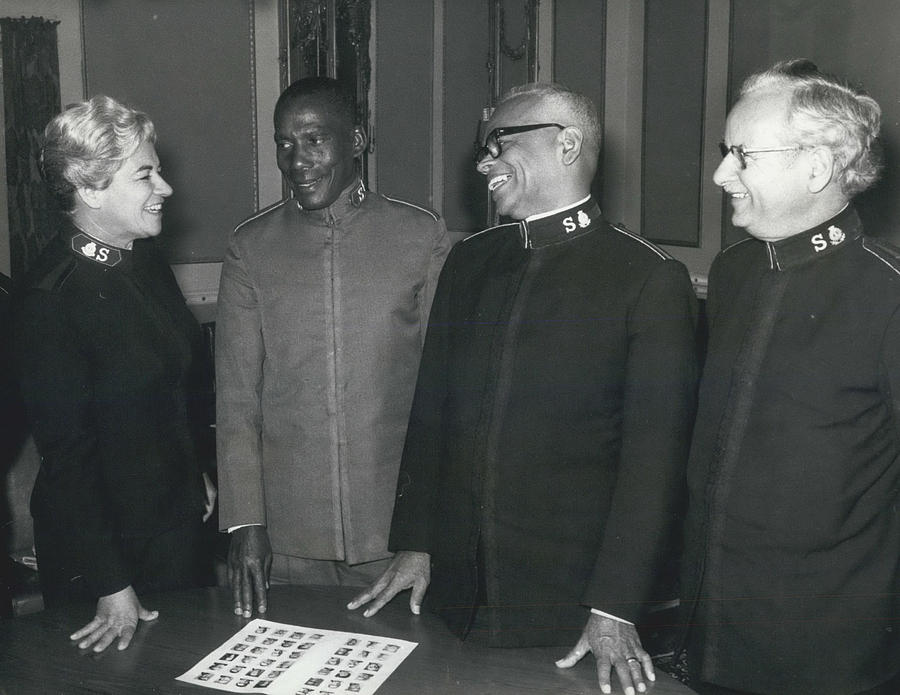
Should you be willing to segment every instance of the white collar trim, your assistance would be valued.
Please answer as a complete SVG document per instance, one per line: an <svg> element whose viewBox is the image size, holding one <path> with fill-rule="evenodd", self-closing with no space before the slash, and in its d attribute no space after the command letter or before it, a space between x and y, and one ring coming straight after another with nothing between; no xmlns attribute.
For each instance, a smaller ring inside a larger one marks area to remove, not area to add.
<svg viewBox="0 0 900 695"><path fill-rule="evenodd" d="M591 198L590 193L582 199L573 203L565 205L550 211L536 214L530 216L524 219L527 223L536 220L551 216L559 213L570 208L578 206L583 204Z"/></svg>

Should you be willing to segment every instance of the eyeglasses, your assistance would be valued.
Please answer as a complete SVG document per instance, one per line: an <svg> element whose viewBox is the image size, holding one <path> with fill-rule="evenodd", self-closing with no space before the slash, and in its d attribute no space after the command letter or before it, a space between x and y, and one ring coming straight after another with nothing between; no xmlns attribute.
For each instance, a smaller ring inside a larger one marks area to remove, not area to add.
<svg viewBox="0 0 900 695"><path fill-rule="evenodd" d="M746 157L762 153L768 153L794 151L804 149L800 146L773 148L746 149L741 145L734 145L728 146L723 142L719 142L719 148L723 159L732 153L738 161L741 169L746 169L747 165Z"/></svg>
<svg viewBox="0 0 900 695"><path fill-rule="evenodd" d="M494 159L498 158L502 152L502 146L499 138L507 135L526 132L534 130L552 127L563 129L567 126L555 123L541 123L537 124L502 127L493 129L487 136L483 147L475 142L474 161L477 164L488 156Z"/></svg>

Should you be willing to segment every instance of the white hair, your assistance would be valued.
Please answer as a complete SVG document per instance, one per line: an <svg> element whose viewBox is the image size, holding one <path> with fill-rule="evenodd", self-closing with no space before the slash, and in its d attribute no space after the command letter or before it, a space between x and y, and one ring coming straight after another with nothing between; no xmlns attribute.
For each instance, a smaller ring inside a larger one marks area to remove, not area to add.
<svg viewBox="0 0 900 695"><path fill-rule="evenodd" d="M74 193L77 188L105 189L120 166L145 141L156 143L155 127L147 115L127 107L108 96L98 95L87 101L74 104L52 119L45 129L41 154L41 170L47 185L70 212L74 204Z"/></svg>
<svg viewBox="0 0 900 695"><path fill-rule="evenodd" d="M877 102L869 96L832 76L820 72L813 62L801 59L779 62L767 70L750 76L741 87L740 97L765 89L788 90L791 96L787 124L801 145L829 147L840 169L838 182L845 195L851 197L865 190L877 181L882 168L881 148L879 140L881 109Z"/></svg>

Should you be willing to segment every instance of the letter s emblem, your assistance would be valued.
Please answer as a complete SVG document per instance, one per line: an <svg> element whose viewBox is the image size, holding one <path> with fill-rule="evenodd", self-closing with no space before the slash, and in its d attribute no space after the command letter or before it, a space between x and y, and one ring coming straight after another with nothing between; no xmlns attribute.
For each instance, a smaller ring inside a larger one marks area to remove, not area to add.
<svg viewBox="0 0 900 695"><path fill-rule="evenodd" d="M828 247L828 244L821 233L815 235L810 239L816 252L820 252L824 250Z"/></svg>
<svg viewBox="0 0 900 695"><path fill-rule="evenodd" d="M571 233L577 229L577 225L571 216L570 217L564 218L562 222L565 228L566 233Z"/></svg>

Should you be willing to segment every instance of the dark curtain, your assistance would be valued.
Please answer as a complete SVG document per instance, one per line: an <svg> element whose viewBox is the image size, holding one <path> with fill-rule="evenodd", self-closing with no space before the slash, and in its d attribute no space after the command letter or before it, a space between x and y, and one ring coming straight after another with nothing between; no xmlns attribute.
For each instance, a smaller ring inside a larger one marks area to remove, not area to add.
<svg viewBox="0 0 900 695"><path fill-rule="evenodd" d="M0 39L2 43L3 93L5 116L5 138L10 240L11 275L14 282L18 282L55 231L52 222L54 204L42 182L39 169L41 138L44 127L61 109L56 21L33 18L0 18Z"/></svg>

